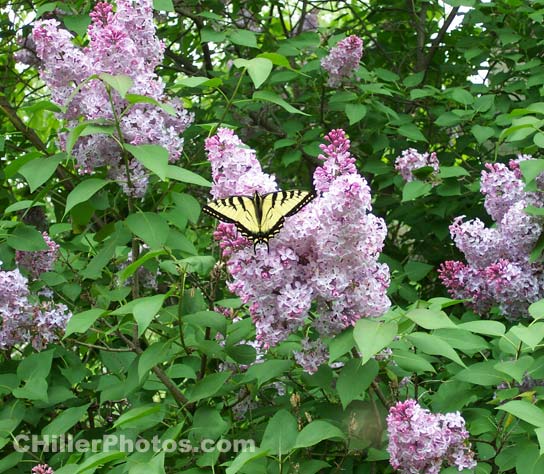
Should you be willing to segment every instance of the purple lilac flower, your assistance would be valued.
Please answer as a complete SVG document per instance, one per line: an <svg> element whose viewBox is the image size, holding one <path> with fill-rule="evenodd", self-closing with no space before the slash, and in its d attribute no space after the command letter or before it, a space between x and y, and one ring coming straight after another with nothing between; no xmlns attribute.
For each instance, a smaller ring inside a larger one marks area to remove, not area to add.
<svg viewBox="0 0 544 474"><path fill-rule="evenodd" d="M358 67L363 53L363 40L354 34L337 43L330 51L328 55L321 60L321 66L329 73L328 84L331 87L338 87L344 79L349 78Z"/></svg>
<svg viewBox="0 0 544 474"><path fill-rule="evenodd" d="M400 173L402 177L407 183L417 179L412 172L420 168L429 166L433 168L435 174L439 172L439 162L435 152L430 153L419 153L415 148L410 148L401 152L403 153L395 159L395 170Z"/></svg>
<svg viewBox="0 0 544 474"><path fill-rule="evenodd" d="M465 428L465 422L459 412L443 414L434 414L423 408L413 399L409 399L403 402L399 402L390 409L387 420L389 439L388 451L390 455L390 464L402 474L438 474L444 462L451 466L455 466L460 470L477 466L468 441L469 434Z"/></svg>
<svg viewBox="0 0 544 474"><path fill-rule="evenodd" d="M327 347L321 340L310 340L306 338L301 341L302 350L293 352L295 360L307 373L312 374L316 372L319 368L319 366L327 362L329 357Z"/></svg>
<svg viewBox="0 0 544 474"><path fill-rule="evenodd" d="M54 471L49 465L45 464L41 464L32 468L32 474L54 474Z"/></svg>
<svg viewBox="0 0 544 474"><path fill-rule="evenodd" d="M51 91L52 100L67 109L58 117L65 120L67 129L75 128L81 116L87 120L113 121L115 115L122 116L120 126L123 141L133 145L155 143L167 148L171 163L178 160L183 148L182 134L194 117L186 111L178 99L169 99L164 93L164 82L153 72L162 60L165 46L156 36L151 0L135 2L128 0L118 0L115 13L111 4L103 2L97 4L91 13L92 22L88 28L89 45L83 49L72 44L72 35L55 20L45 20L37 22L32 35L41 64L40 75ZM114 138L105 134L92 134L79 138L73 150L80 173L90 173L99 167L105 166L109 168L110 177L119 181L125 193L141 198L147 189L147 171L134 159L129 165L131 186L128 185L127 171L122 157L121 150ZM161 107L147 103L135 104L122 114L129 104L116 93L112 94L111 101L104 83L97 79L87 80L92 75L102 73L128 75L134 81L129 93L147 96L170 107L172 114L165 112ZM59 134L59 146L66 147L67 132Z"/></svg>
<svg viewBox="0 0 544 474"><path fill-rule="evenodd" d="M333 130L326 138L328 145L322 145L323 154L319 156L325 163L314 172L314 184L319 196L297 213L287 219L282 230L270 243L269 251L259 247L255 253L250 242L240 236L232 224L219 224L215 236L220 243L232 280L228 287L250 306L250 312L256 327L257 339L264 349L272 347L303 326L311 308L315 306L318 316L313 318L312 327L320 336L331 337L352 325L361 317L374 317L383 314L391 305L386 293L389 282L389 271L386 265L377 262L386 234L385 221L371 214L371 199L368 184L357 172L353 158L349 152L349 141L342 130ZM251 195L255 190L261 193L277 190L275 179L262 171L253 151L243 145L231 130L221 129L206 142L214 183L211 193L214 197L221 198L232 195Z"/></svg>
<svg viewBox="0 0 544 474"><path fill-rule="evenodd" d="M533 158L526 155L519 155L517 160L511 160L508 166L501 164L487 164L481 178L481 190L485 197L484 207L496 223L496 227L486 227L484 223L478 219L463 222L463 216L456 218L450 228L450 233L456 245L466 258L467 263L452 261L444 262L439 269L440 278L452 296L459 299L468 299L471 306L479 313L485 313L494 305L498 305L501 312L511 320L527 315L527 308L531 303L544 297L544 277L541 264L530 262L529 257L543 230L542 224L538 218L527 214L524 209L529 205L541 207L544 203L541 193L524 191L524 185L519 167L519 162Z"/></svg>
<svg viewBox="0 0 544 474"><path fill-rule="evenodd" d="M52 240L46 232L42 232L43 238L48 247L48 250L40 251L16 251L16 261L17 265L27 270L33 279L39 278L40 274L52 270L54 264L58 258L58 253L59 245Z"/></svg>
<svg viewBox="0 0 544 474"><path fill-rule="evenodd" d="M29 300L29 291L26 278L17 269L12 271L0 271L0 349L6 350L16 345L31 342L35 350L42 350L50 343L58 340L65 328L71 314L67 307L61 304L56 304L50 300L33 303Z"/></svg>

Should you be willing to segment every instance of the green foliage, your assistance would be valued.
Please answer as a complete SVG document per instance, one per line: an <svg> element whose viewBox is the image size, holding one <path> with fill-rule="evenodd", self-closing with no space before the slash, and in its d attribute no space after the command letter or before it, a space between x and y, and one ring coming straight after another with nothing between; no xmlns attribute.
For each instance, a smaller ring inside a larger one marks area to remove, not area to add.
<svg viewBox="0 0 544 474"><path fill-rule="evenodd" d="M78 173L71 155L78 141L95 134L118 137L119 116L106 121L83 121L69 131L56 114L65 109L52 102L35 68L16 64L17 36L28 36L34 18L59 18L80 46L88 43L90 2L38 2L9 1L0 12L2 80L0 150L3 154L0 249L3 270L14 269L16 251L46 251L43 229L62 247L54 268L30 283L33 293L47 288L73 312L63 339L39 353L27 344L12 352L0 350L0 473L29 472L34 463L48 462L58 474L275 473L296 474L389 472L385 418L394 401L413 397L436 412L463 412L478 462L475 473L537 474L544 471L544 387L525 383L544 379L544 299L529 307L530 319L508 322L494 309L480 319L460 301L448 299L435 271L441 262L459 257L451 243L448 227L457 215L487 219L478 190L484 162L505 162L520 151L540 157L544 144L544 63L540 57L544 15L540 2L476 1L351 2L330 6L320 2L153 1L158 34L168 48L158 72L170 96L176 96L196 117L185 134L185 149L178 163L169 163L167 150L156 144L118 143L127 161L136 160L150 172L150 189L143 199L128 198L103 169L89 176ZM357 163L373 191L373 211L387 221L388 234L381 260L390 266L392 310L378 319L362 318L350 329L327 341L331 362L309 376L293 360L302 343L295 334L263 355L252 346L255 334L248 307L227 290L228 273L213 238L212 221L200 217L211 183L203 142L220 127L233 127L284 188L309 188L324 134L337 127L347 131ZM327 86L327 75L319 63L333 45L351 33L364 38L365 54L355 77L336 89ZM96 453L15 452L12 438L27 434L62 435L99 442ZM157 107L174 117L173 106L130 91L135 82L128 76L103 73L79 84L98 83L130 107ZM405 184L393 167L396 156L409 147L438 154L441 170L419 169L414 180ZM104 440L122 435L129 439L191 441L187 450L128 452ZM253 439L256 449L202 451L202 440L232 441ZM528 190L536 191L536 179L544 170L543 158L519 164ZM319 13L319 28L306 32L300 20L309 16L315 7ZM531 261L542 259L543 238L531 254ZM529 205L525 212L542 218L543 209ZM58 132L66 132L64 148L58 140Z"/></svg>

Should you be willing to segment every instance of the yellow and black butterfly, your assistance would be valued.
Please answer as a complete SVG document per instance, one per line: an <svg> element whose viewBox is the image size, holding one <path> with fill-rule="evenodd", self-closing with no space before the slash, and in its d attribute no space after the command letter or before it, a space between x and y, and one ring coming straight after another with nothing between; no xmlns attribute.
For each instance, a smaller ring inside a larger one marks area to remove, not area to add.
<svg viewBox="0 0 544 474"><path fill-rule="evenodd" d="M285 218L295 214L315 197L314 192L296 190L274 192L262 195L256 192L251 196L234 196L209 202L202 210L208 214L224 222L235 224L239 232L253 243L255 248L260 243L268 244L269 240L279 232L283 226Z"/></svg>

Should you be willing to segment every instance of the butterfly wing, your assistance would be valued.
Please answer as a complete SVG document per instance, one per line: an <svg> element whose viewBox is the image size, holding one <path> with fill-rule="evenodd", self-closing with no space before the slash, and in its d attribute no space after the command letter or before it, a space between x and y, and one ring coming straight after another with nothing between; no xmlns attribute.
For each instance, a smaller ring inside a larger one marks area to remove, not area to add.
<svg viewBox="0 0 544 474"><path fill-rule="evenodd" d="M285 218L295 214L305 205L315 198L315 194L312 192L297 190L291 190L289 191L281 191L267 194L262 197L261 210L260 235L262 241L267 243L269 239L278 233L281 229L284 223Z"/></svg>
<svg viewBox="0 0 544 474"><path fill-rule="evenodd" d="M235 224L240 233L254 242L256 236L259 232L259 222L254 201L252 197L244 196L233 196L228 198L212 201L202 208L204 212L224 222Z"/></svg>

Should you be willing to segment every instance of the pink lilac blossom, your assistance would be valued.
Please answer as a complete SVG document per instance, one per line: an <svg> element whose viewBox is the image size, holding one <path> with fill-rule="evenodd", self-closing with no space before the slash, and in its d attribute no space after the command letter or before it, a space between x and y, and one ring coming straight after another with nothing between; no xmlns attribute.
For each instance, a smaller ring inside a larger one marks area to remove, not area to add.
<svg viewBox="0 0 544 474"><path fill-rule="evenodd" d="M54 264L58 258L58 253L59 245L52 240L46 232L42 232L43 238L48 247L48 250L40 251L16 251L16 262L18 266L24 268L29 272L32 279L38 279L41 273L47 272L52 270Z"/></svg>
<svg viewBox="0 0 544 474"><path fill-rule="evenodd" d="M49 465L45 464L41 464L32 468L32 474L54 474L54 471Z"/></svg>
<svg viewBox="0 0 544 474"><path fill-rule="evenodd" d="M479 219L463 221L464 216L457 217L450 227L450 233L457 247L464 255L467 263L456 261L445 261L439 269L440 278L452 297L460 299L467 299L475 311L482 314L490 310L493 305L497 305L502 313L510 319L516 319L527 315L527 308L533 302L544 297L544 276L541 264L531 263L529 257L543 230L542 224L538 218L527 214L524 210L528 205L543 207L544 200L540 192L524 192L525 185L522 179L519 163L532 157L525 155L520 155L517 160L511 160L508 166L499 163L486 165L481 177L481 190L485 197L484 205L487 211L496 223L495 227L488 227ZM543 179L539 177L536 185Z"/></svg>
<svg viewBox="0 0 544 474"><path fill-rule="evenodd" d="M387 266L377 262L386 234L386 227L383 220L371 214L371 201L370 190L364 178L358 174L349 150L349 142L343 130L333 130L325 137L329 144L321 146L323 153L320 158L325 163L314 172L314 186L319 195L298 213L286 219L284 227L270 243L269 252L262 246L255 250L248 240L239 236L233 224L220 223L216 232L231 278L228 288L248 304L256 327L257 339L264 350L274 346L304 325L311 308L315 307L317 316L313 318L313 329L322 337L332 337L353 324L361 317L376 317L386 312L390 305L386 292L389 285L389 271ZM207 140L206 147L212 166L213 186L211 192L215 198L271 192L277 189L275 178L262 172L254 151L244 146L231 130L219 129L216 136ZM303 347L298 359L313 370ZM309 352L323 362L322 350L308 347Z"/></svg>
<svg viewBox="0 0 544 474"><path fill-rule="evenodd" d="M439 162L435 152L429 153L419 153L415 148L410 148L402 151L395 161L395 170L400 173L402 177L407 183L417 179L413 173L414 171L423 167L432 167L434 173L438 173L439 169Z"/></svg>
<svg viewBox="0 0 544 474"><path fill-rule="evenodd" d="M55 20L43 20L36 23L31 38L36 46L36 52L41 62L40 75L51 91L52 100L66 110L58 116L65 120L67 129L75 128L81 118L110 123L117 117L121 117L119 124L123 141L132 145L157 144L167 148L171 163L178 160L184 147L181 135L194 118L183 107L179 99L169 99L164 92L165 84L153 71L162 62L165 45L156 37L151 0L135 2L128 0L118 0L116 12L107 2L99 2L91 13L92 21L88 28L89 45L83 49L74 45L72 35ZM93 134L79 138L72 152L76 159L80 174L89 173L102 166L108 167L111 179L119 180L124 192L135 197L142 197L147 189L148 173L135 159L130 162L130 184L121 150L114 138L105 134ZM157 105L146 103L137 103L127 109L130 104L114 91L110 96L103 82L97 79L88 80L90 76L102 73L129 76L133 83L130 93L149 97L170 107L170 114ZM59 134L59 145L66 149L67 132Z"/></svg>
<svg viewBox="0 0 544 474"><path fill-rule="evenodd" d="M476 464L468 439L469 435L465 427L465 421L459 412L443 414L434 414L423 408L414 399L409 399L403 402L399 402L390 409L387 419L387 426L389 437L388 451L390 455L390 464L402 474L438 474L444 463L457 467L459 471L474 468Z"/></svg>
<svg viewBox="0 0 544 474"><path fill-rule="evenodd" d="M351 77L354 71L358 68L363 52L363 40L354 34L337 43L330 51L328 55L321 60L321 66L329 73L328 84L331 88L340 86L343 80Z"/></svg>
<svg viewBox="0 0 544 474"><path fill-rule="evenodd" d="M25 344L30 342L35 349L39 351L45 348L49 343L54 342L61 336L71 315L67 307L61 304L55 304L52 300L36 301L38 295L30 295L26 279L17 269L10 271L0 271L0 350L7 350L18 344Z"/></svg>

